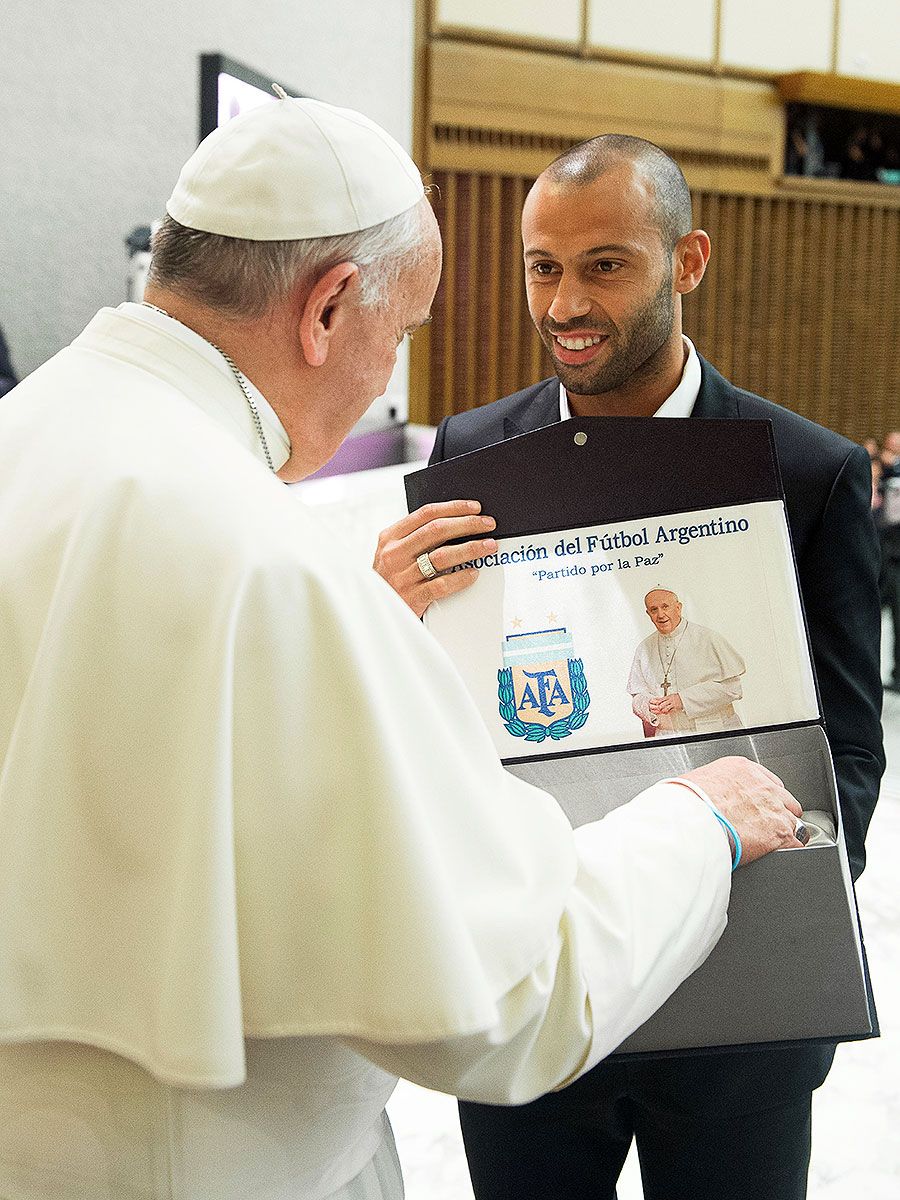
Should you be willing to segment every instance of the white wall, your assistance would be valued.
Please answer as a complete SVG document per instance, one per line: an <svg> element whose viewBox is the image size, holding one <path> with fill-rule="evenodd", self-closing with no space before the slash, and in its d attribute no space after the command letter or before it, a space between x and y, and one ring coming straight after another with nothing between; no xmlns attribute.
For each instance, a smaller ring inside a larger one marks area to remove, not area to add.
<svg viewBox="0 0 900 1200"><path fill-rule="evenodd" d="M438 27L462 27L485 32L501 32L532 38L577 42L581 33L581 0L522 0L435 0L433 9Z"/></svg>
<svg viewBox="0 0 900 1200"><path fill-rule="evenodd" d="M831 71L836 15L838 19L838 72L900 83L900 3L896 0L678 0L588 0L588 41L592 49L704 62L714 59L716 10L720 17L720 60L724 65L742 70L776 73L805 69ZM438 23L465 27L478 32L497 31L508 35L578 40L580 0L434 0Z"/></svg>
<svg viewBox="0 0 900 1200"><path fill-rule="evenodd" d="M0 82L0 316L20 376L35 368L79 332L98 308L124 300L127 260L123 239L133 226L161 215L180 167L197 143L199 52L219 51L310 95L363 110L409 146L412 120L413 0L379 0L377 11L364 0L257 0L242 4L219 0L154 0L3 0L3 65Z"/></svg>
<svg viewBox="0 0 900 1200"><path fill-rule="evenodd" d="M841 0L839 15L838 70L843 73L900 83L900 4L895 0Z"/></svg>
<svg viewBox="0 0 900 1200"><path fill-rule="evenodd" d="M712 62L715 50L715 0L681 0L676 4L660 4L658 0L633 0L627 5L618 0L590 0L588 29L590 43L594 48L660 55L668 58Z"/></svg>
<svg viewBox="0 0 900 1200"><path fill-rule="evenodd" d="M721 0L721 59L725 65L776 72L786 72L800 69L830 71L832 60L835 0Z"/></svg>

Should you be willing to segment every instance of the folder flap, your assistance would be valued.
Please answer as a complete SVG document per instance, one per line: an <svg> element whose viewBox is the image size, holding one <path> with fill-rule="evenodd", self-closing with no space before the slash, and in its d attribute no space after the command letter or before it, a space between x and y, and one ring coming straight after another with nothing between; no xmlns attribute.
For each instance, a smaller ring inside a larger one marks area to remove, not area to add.
<svg viewBox="0 0 900 1200"><path fill-rule="evenodd" d="M431 466L405 477L409 510L431 502L476 498L497 522L496 536L501 538L637 519L646 516L784 499L770 422L765 420L602 417L570 419Z"/></svg>

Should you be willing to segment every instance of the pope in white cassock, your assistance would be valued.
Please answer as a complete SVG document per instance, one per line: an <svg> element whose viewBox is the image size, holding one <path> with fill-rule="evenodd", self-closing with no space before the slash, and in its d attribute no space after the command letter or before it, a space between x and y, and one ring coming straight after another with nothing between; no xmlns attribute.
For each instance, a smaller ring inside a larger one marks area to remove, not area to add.
<svg viewBox="0 0 900 1200"><path fill-rule="evenodd" d="M716 808L740 831L747 860L790 844L799 806L764 769L732 758L653 787L602 822L572 832L552 799L504 772L456 673L407 607L375 573L357 570L319 521L285 486L324 463L388 379L401 338L426 320L439 276L440 241L418 172L401 147L361 115L313 101L283 99L239 117L206 139L182 171L157 240L147 303L102 310L79 337L0 402L0 1196L46 1200L302 1200L399 1198L403 1190L384 1108L398 1074L474 1099L518 1103L570 1081L618 1045L707 955L726 924L731 848ZM418 554L460 535L476 539L435 553L439 569L482 553L491 523L465 503L438 507ZM430 597L467 586L466 571L419 582Z"/></svg>
<svg viewBox="0 0 900 1200"><path fill-rule="evenodd" d="M628 683L634 713L643 719L648 737L658 733L707 732L741 728L742 723L733 705L742 698L741 676L746 669L743 659L721 634L686 619L682 614L682 605L674 591L660 588L649 591L645 598L646 612L657 629L639 644L634 655Z"/></svg>

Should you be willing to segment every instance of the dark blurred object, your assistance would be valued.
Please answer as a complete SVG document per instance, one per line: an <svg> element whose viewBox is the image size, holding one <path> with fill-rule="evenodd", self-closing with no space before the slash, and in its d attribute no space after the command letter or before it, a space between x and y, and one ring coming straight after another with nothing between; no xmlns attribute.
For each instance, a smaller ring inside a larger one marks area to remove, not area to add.
<svg viewBox="0 0 900 1200"><path fill-rule="evenodd" d="M785 173L794 176L829 178L890 184L900 183L900 117L894 114L865 112L803 103L787 103L786 111Z"/></svg>
<svg viewBox="0 0 900 1200"><path fill-rule="evenodd" d="M132 255L139 252L149 252L151 248L151 236L152 230L150 225L141 225L135 227L125 239L126 246Z"/></svg>
<svg viewBox="0 0 900 1200"><path fill-rule="evenodd" d="M141 225L135 227L125 239L125 244L129 254L129 266L126 284L126 297L130 302L140 303L143 297L149 271L151 258L152 226Z"/></svg>
<svg viewBox="0 0 900 1200"><path fill-rule="evenodd" d="M887 145L885 149L884 165L877 168L876 175L878 182L895 186L900 185L900 146L895 142Z"/></svg>
<svg viewBox="0 0 900 1200"><path fill-rule="evenodd" d="M0 329L0 396L4 395L17 385L18 380L13 369L7 344L1 327Z"/></svg>

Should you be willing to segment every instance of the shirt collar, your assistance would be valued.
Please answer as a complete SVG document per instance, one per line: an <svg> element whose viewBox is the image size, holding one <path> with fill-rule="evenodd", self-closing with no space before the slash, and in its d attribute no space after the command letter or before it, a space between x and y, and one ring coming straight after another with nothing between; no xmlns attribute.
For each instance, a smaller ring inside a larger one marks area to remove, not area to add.
<svg viewBox="0 0 900 1200"><path fill-rule="evenodd" d="M126 302L118 306L118 310L128 317L162 330L199 354L211 365L230 379L234 378L231 369L220 351L194 330L159 310L140 303ZM276 471L286 462L291 452L290 440L277 414L256 386L244 375L248 388L257 408ZM234 379L235 387L239 386Z"/></svg>
<svg viewBox="0 0 900 1200"><path fill-rule="evenodd" d="M701 385L701 370L699 357L690 339L682 335L687 355L681 378L676 388L666 399L652 416L656 417L685 418L691 416ZM560 398L560 420L566 420L573 416L565 388L561 381L559 386Z"/></svg>

